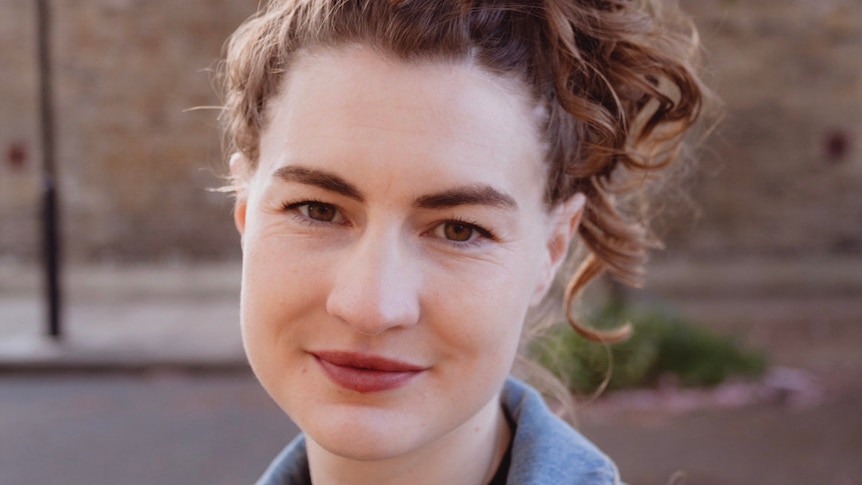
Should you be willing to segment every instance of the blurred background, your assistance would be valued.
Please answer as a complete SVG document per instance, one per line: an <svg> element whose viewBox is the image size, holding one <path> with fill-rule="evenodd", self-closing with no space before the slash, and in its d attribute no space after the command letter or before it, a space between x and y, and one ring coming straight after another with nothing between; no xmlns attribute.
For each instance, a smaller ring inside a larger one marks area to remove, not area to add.
<svg viewBox="0 0 862 485"><path fill-rule="evenodd" d="M251 483L296 430L257 386L244 361L238 332L239 242L232 223L230 198L210 190L221 185L224 171L212 74L225 38L257 8L258 0L189 0L182 2L130 0L0 0L0 405L0 483ZM694 484L862 484L862 210L862 0L701 0L679 2L697 22L706 50L707 79L724 102L725 119L698 152L698 170L689 176L684 196L670 194L664 219L666 251L654 254L645 290L625 293L626 299L660 305L699 326L766 354L770 367L758 382L732 382L715 388L689 389L661 381L645 390L611 393L585 407L580 427L618 461L626 481L633 484L666 483L679 470ZM43 241L46 173L55 182L58 226L61 336L48 337ZM48 25L38 23L40 4L50 13Z"/></svg>

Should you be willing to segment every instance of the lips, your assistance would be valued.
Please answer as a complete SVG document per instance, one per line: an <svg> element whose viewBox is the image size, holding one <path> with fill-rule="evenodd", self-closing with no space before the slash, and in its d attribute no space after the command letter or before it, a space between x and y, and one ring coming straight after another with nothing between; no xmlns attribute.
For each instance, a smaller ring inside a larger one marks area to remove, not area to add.
<svg viewBox="0 0 862 485"><path fill-rule="evenodd" d="M427 368L400 361L372 355L338 351L317 351L311 353L316 359L327 377L339 386L361 393L379 392L395 389L405 385Z"/></svg>

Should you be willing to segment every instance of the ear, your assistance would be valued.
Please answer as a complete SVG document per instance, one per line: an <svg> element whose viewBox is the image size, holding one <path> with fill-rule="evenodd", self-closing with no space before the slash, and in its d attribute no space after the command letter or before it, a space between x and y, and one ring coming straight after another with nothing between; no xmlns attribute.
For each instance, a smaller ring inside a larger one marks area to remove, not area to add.
<svg viewBox="0 0 862 485"><path fill-rule="evenodd" d="M235 192L236 200L234 208L234 220L236 228L241 236L244 234L246 222L247 201L248 197L247 188L247 172L248 162L242 154L238 153L234 153L231 157L229 162L231 179Z"/></svg>
<svg viewBox="0 0 862 485"><path fill-rule="evenodd" d="M586 199L582 193L576 193L555 209L550 217L550 226L546 245L547 257L545 261L545 267L535 293L531 302L532 306L538 305L544 298L552 283L557 272L566 259L571 242L575 235L582 216Z"/></svg>

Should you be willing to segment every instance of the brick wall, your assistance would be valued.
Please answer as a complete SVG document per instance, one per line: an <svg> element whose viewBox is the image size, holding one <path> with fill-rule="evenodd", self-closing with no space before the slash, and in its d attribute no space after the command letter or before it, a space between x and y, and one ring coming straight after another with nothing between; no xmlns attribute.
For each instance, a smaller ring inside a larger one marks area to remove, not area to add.
<svg viewBox="0 0 862 485"><path fill-rule="evenodd" d="M37 252L35 247L38 242L36 221L38 214L38 161L42 158L36 134L39 126L37 96L37 52L35 32L36 19L31 0L3 0L0 22L0 96L0 173L0 258L26 257L31 259Z"/></svg>
<svg viewBox="0 0 862 485"><path fill-rule="evenodd" d="M230 205L225 196L207 191L221 183L215 175L220 169L221 153L215 110L187 111L191 107L216 105L209 70L217 59L225 37L254 10L257 2L200 0L179 2L126 0L51 1L53 24L52 38L57 144L57 164L67 260L159 260L191 257L201 259L235 257L238 243L229 216ZM30 154L23 166L15 167L7 160L0 169L0 192L3 254L31 259L36 253L39 188L38 125L35 3L30 0L4 0L4 14L0 23L0 49L4 52L2 92L4 102L0 111L0 147L6 152L17 146ZM7 65L6 51L14 54Z"/></svg>
<svg viewBox="0 0 862 485"><path fill-rule="evenodd" d="M709 50L713 82L726 105L727 118L707 145L704 170L692 192L704 212L695 230L676 234L676 250L715 258L747 256L789 258L834 256L843 257L862 254L862 97L862 2L855 0L798 0L718 1L689 2L703 31L703 39Z"/></svg>

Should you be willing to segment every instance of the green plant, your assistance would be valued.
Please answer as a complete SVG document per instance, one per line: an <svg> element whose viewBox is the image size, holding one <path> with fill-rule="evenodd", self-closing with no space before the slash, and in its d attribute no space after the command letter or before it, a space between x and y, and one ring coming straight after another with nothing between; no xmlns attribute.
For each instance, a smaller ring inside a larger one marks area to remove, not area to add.
<svg viewBox="0 0 862 485"><path fill-rule="evenodd" d="M599 387L609 372L609 355L613 363L613 371L608 385L610 389L653 386L664 376L672 376L683 386L713 386L732 376L757 376L763 374L767 366L765 355L761 352L743 348L736 341L658 309L640 310L609 303L591 321L599 328L617 325L627 320L634 324L635 332L631 338L623 342L606 346L588 341L577 335L565 324L558 325L547 334L535 341L531 348L531 354L536 360L561 378L575 393L591 393Z"/></svg>

